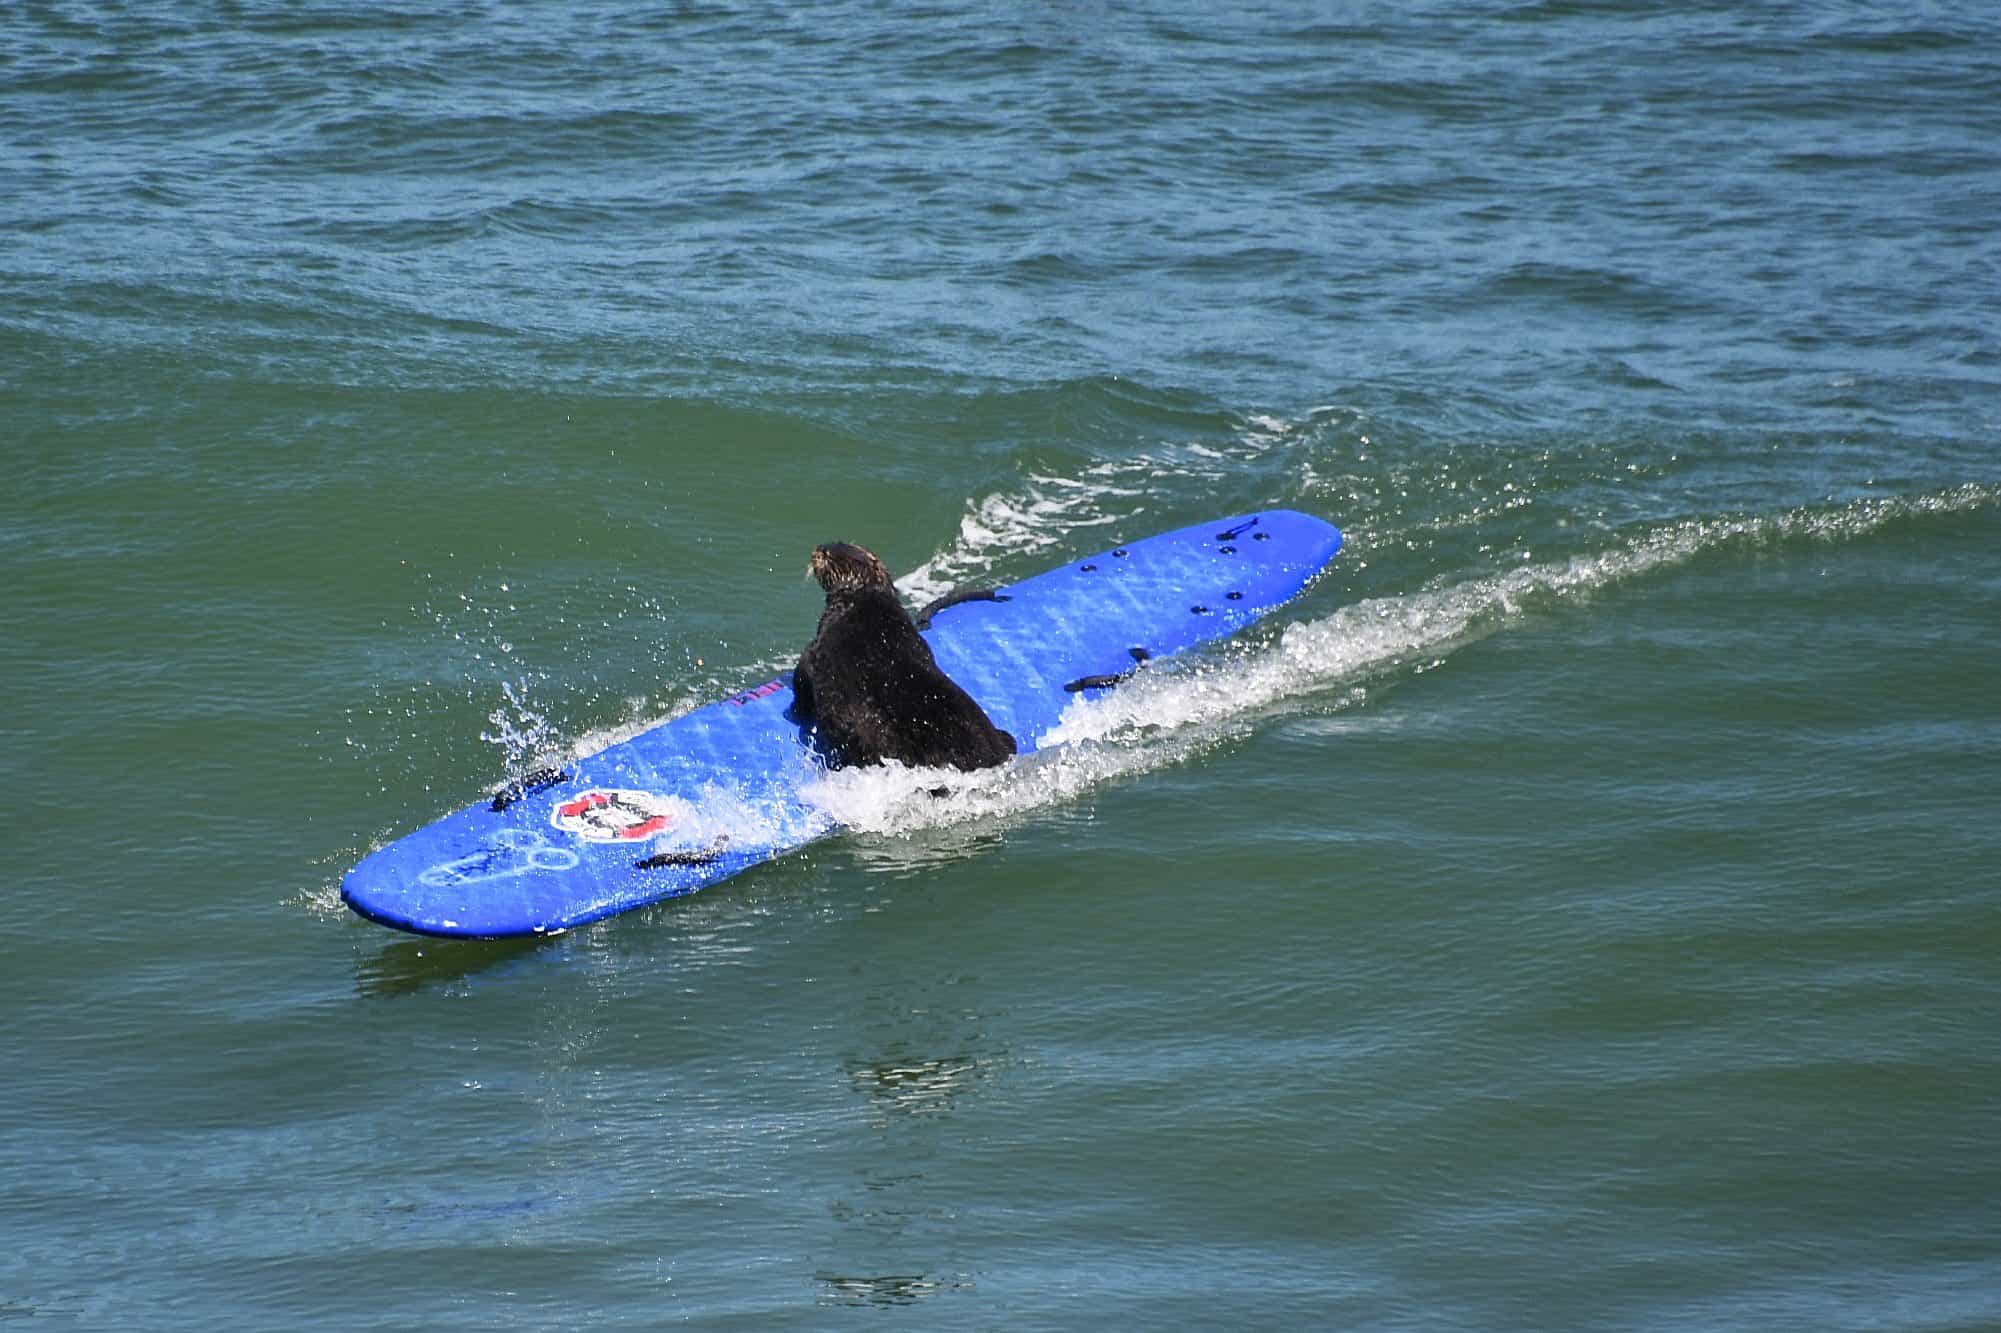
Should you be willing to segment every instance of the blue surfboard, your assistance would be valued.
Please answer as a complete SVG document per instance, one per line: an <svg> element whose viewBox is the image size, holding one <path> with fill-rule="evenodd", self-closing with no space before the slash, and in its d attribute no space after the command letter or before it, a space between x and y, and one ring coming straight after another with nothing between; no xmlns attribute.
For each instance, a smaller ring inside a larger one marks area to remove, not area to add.
<svg viewBox="0 0 2001 1333"><path fill-rule="evenodd" d="M654 902L688 894L838 830L831 816L802 797L801 789L826 771L789 712L793 696L788 675L708 705L564 767L527 774L484 801L401 838L366 857L343 878L342 897L356 913L385 925L429 935L489 938L553 933ZM1111 688L1140 663L1226 637L1300 592L1341 549L1341 532L1318 517L1272 509L1162 534L1094 555L998 590L1001 597L943 607L924 631L940 666L1016 739L1021 754L1034 751L1078 695Z"/></svg>

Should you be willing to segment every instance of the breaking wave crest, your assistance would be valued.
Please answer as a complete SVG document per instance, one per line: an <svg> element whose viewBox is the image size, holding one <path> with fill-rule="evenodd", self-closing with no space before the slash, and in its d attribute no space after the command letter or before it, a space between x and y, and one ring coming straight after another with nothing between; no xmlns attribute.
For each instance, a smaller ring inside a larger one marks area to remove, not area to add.
<svg viewBox="0 0 2001 1333"><path fill-rule="evenodd" d="M1145 449L1087 464L1068 476L1053 470L1028 471L1018 486L970 502L951 543L896 581L906 597L921 604L967 584L989 578L1003 562L1012 569L1033 564L1022 557L1072 547L1077 534L1122 524L1147 513L1154 496L1215 491L1253 471L1258 460L1297 448L1297 483L1280 489L1301 494L1313 478L1309 444L1334 424L1351 424L1357 415L1341 407L1316 407L1298 422L1260 413L1243 417L1230 439L1159 441Z"/></svg>
<svg viewBox="0 0 2001 1333"><path fill-rule="evenodd" d="M1087 476L1083 479L1031 474L1018 492L991 494L970 506L953 541L942 551L897 580L899 590L914 603L924 603L989 574L1002 553L1012 558L1061 546L1070 535L1085 529L1113 524L1120 516L1108 502L1141 495L1140 489L1120 484L1113 478ZM1091 472L1115 471L1119 465L1103 464Z"/></svg>

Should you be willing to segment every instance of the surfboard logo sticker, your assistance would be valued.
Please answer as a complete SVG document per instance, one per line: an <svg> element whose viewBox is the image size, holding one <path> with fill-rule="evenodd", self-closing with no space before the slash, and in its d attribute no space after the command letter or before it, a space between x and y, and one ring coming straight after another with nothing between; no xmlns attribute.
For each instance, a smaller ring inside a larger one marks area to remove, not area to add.
<svg viewBox="0 0 2001 1333"><path fill-rule="evenodd" d="M655 793L617 789L591 789L558 804L552 812L551 823L559 830L586 841L612 844L644 842L668 832L691 815L694 809L684 800Z"/></svg>

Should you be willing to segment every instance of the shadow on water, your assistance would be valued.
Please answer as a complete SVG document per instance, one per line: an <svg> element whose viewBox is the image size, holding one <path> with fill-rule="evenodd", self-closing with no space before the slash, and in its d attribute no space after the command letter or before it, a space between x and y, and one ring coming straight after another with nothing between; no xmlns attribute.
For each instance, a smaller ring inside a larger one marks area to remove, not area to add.
<svg viewBox="0 0 2001 1333"><path fill-rule="evenodd" d="M909 1305L941 1291L966 1289L971 1283L956 1279L935 1279L920 1275L843 1276L823 1272L816 1275L818 1281L823 1284L822 1303L861 1306L892 1306Z"/></svg>
<svg viewBox="0 0 2001 1333"><path fill-rule="evenodd" d="M530 937L485 941L412 937L399 939L356 957L356 989L367 998L390 998L415 994L429 987L457 983L475 975L520 960L551 945L548 937Z"/></svg>
<svg viewBox="0 0 2001 1333"><path fill-rule="evenodd" d="M847 1072L852 1085L868 1099L873 1115L881 1122L895 1115L928 1115L948 1113L959 1099L994 1071L998 1057L963 1053L941 1058L914 1058L898 1050L874 1061L848 1063Z"/></svg>

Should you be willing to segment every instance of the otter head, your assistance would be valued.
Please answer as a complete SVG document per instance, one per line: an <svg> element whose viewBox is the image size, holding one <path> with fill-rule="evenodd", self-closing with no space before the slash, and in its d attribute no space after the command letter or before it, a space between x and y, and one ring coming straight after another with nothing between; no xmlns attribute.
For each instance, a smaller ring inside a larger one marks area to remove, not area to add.
<svg viewBox="0 0 2001 1333"><path fill-rule="evenodd" d="M877 556L865 547L843 542L830 542L816 547L811 557L810 572L829 595L851 593L873 588L888 590L893 586L889 572Z"/></svg>

